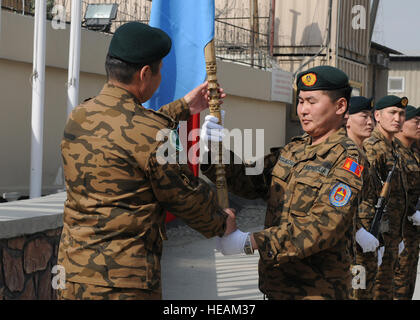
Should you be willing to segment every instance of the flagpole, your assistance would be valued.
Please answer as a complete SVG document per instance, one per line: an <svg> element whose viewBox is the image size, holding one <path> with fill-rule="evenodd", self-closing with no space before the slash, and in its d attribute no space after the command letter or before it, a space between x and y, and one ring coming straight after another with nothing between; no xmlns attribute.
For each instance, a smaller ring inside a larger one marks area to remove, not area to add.
<svg viewBox="0 0 420 320"><path fill-rule="evenodd" d="M42 171L43 149L43 124L45 84L45 46L46 24L46 0L36 0L35 5L34 34L33 72L32 75L32 105L31 126L32 130L31 139L31 161L30 184L30 198L40 197L42 193Z"/></svg>
<svg viewBox="0 0 420 320"><path fill-rule="evenodd" d="M2 14L2 0L0 0L0 40L1 38L1 24L2 18L1 20Z"/></svg>
<svg viewBox="0 0 420 320"><path fill-rule="evenodd" d="M211 115L217 117L221 124L221 107L219 103L219 98L217 76L217 70L215 50L214 39L205 46L205 58L209 93L209 110ZM227 182L226 179L224 166L222 163L223 154L222 141L219 145L217 158L215 159L216 175L216 188L219 207L228 208L229 206Z"/></svg>
<svg viewBox="0 0 420 320"><path fill-rule="evenodd" d="M69 57L68 75L67 92L67 115L69 115L73 108L78 105L79 93L79 84L80 64L81 30L81 0L73 0L71 10L71 27L70 34Z"/></svg>

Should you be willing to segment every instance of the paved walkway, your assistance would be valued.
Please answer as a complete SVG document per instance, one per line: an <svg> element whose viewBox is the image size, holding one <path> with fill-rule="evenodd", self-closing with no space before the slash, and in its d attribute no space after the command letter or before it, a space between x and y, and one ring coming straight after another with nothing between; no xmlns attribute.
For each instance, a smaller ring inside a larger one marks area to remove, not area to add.
<svg viewBox="0 0 420 320"><path fill-rule="evenodd" d="M240 255L224 256L215 250L215 239L204 239L190 241L182 243L179 239L165 241L162 262L163 300L204 300L208 299L213 300L262 300L262 294L258 289L258 277L257 268L259 256L257 252L252 256ZM415 291L413 300L420 300L420 264L419 264ZM242 231L254 231L261 230L262 226L260 227Z"/></svg>
<svg viewBox="0 0 420 320"><path fill-rule="evenodd" d="M184 300L233 300L237 299L244 300L262 300L262 294L258 289L258 275L257 268L259 255L255 254L252 256L242 255L224 256L219 252L214 249L216 245L216 238L208 239L196 240L186 244L173 245L170 240L165 242L162 260L162 267L163 299ZM255 228L255 230L261 230L261 228Z"/></svg>

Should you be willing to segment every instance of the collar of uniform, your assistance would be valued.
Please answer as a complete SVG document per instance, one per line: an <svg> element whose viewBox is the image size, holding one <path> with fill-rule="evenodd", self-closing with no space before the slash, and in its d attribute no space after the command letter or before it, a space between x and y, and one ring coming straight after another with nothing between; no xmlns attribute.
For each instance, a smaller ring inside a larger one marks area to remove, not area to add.
<svg viewBox="0 0 420 320"><path fill-rule="evenodd" d="M322 144L321 142L320 148L317 148L315 152L318 156L323 156L336 145L340 143L341 140L347 136L344 126L336 131L331 134Z"/></svg>
<svg viewBox="0 0 420 320"><path fill-rule="evenodd" d="M126 100L128 102L132 102L137 105L141 106L140 102L132 93L125 89L109 83L106 83L99 94L104 95ZM134 107L135 106L130 103L125 103L121 105L126 109L128 109L131 111L135 111Z"/></svg>
<svg viewBox="0 0 420 320"><path fill-rule="evenodd" d="M378 128L377 125L372 132L371 137L377 138L378 139L384 142L388 147L393 148L393 143L386 138Z"/></svg>
<svg viewBox="0 0 420 320"><path fill-rule="evenodd" d="M402 141L397 138L398 137L394 137L393 141L394 143L397 147L405 149L407 151L412 151L411 145L410 147L405 146Z"/></svg>

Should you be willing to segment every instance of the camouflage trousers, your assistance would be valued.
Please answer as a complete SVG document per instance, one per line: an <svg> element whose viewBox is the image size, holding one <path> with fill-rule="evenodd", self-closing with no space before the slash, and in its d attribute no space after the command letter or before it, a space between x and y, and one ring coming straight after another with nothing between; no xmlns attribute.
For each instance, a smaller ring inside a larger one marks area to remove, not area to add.
<svg viewBox="0 0 420 320"><path fill-rule="evenodd" d="M410 222L406 222L404 228L404 243L405 247L399 257L394 278L394 289L393 296L394 300L411 300L414 292L417 274L417 267L419 256L420 232L420 228L415 226Z"/></svg>
<svg viewBox="0 0 420 320"><path fill-rule="evenodd" d="M313 274L306 277L296 277L296 273L293 269L288 273L287 268L294 268L290 263L287 267L283 267L283 272L279 272L278 268L262 268L260 261L259 272L259 289L265 295L268 300L348 300L351 293L351 278L349 272L342 274L342 272L337 273L337 278L326 279L318 275ZM348 267L344 270L348 270L349 266Z"/></svg>
<svg viewBox="0 0 420 320"><path fill-rule="evenodd" d="M58 300L161 300L162 298L161 290L157 291L153 291L134 288L129 288L107 287L91 284L70 282L67 280L65 289L59 289L57 294Z"/></svg>
<svg viewBox="0 0 420 320"><path fill-rule="evenodd" d="M377 273L378 267L377 256L376 252L369 252L363 253L363 252L359 245L357 245L356 254L356 263L352 267L352 271L354 266L362 266L364 269L364 278L359 273L360 280L365 283L355 283L357 275L352 272L353 276L352 286L353 288L352 293L350 298L353 300L373 300L373 290Z"/></svg>
<svg viewBox="0 0 420 320"><path fill-rule="evenodd" d="M398 259L399 244L402 240L399 232L400 228L390 228L390 232L383 232L382 235L385 248L384 254L382 260L382 264L378 268L374 289L374 300L393 300L393 290L394 276ZM398 230L398 232L391 232L394 230Z"/></svg>

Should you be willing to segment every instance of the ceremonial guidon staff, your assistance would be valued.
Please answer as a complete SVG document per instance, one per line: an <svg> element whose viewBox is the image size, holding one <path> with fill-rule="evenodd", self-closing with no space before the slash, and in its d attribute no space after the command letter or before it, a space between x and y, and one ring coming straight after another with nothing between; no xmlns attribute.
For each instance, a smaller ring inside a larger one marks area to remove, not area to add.
<svg viewBox="0 0 420 320"><path fill-rule="evenodd" d="M205 46L205 56L209 96L209 110L211 115L219 119L219 124L222 124L221 107L219 103L219 96L217 78L217 70L215 50L214 39ZM227 183L225 175L225 170L222 161L223 150L222 147L222 142L219 142L218 154L215 158L216 176L216 181L215 181L218 203L221 208L229 208L228 192ZM209 149L214 151L214 148Z"/></svg>

